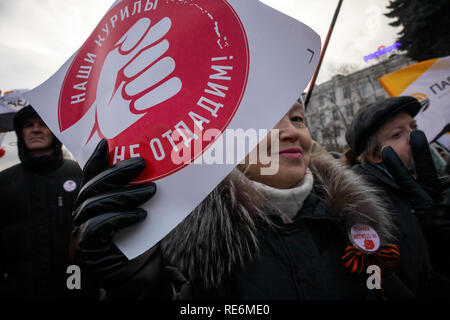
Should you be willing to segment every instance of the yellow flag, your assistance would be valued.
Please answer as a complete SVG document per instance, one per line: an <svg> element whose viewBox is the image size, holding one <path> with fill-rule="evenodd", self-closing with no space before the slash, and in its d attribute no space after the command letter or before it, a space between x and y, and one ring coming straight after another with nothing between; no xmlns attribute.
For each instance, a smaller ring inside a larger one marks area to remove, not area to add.
<svg viewBox="0 0 450 320"><path fill-rule="evenodd" d="M408 95L416 98L422 103L422 108L415 118L420 129L426 133L427 137L430 142L439 137L443 132L444 128L450 124L450 56L427 60L414 64L402 69L388 74L378 79L379 82L390 96L403 96Z"/></svg>

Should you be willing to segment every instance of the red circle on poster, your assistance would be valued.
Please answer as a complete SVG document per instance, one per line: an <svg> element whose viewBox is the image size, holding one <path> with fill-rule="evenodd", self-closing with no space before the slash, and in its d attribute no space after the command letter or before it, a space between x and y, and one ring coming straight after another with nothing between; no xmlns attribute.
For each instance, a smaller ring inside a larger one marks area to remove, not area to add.
<svg viewBox="0 0 450 320"><path fill-rule="evenodd" d="M163 0L146 1L126 0L118 3L106 14L72 61L61 88L59 103L59 127L61 132L71 127L87 116L93 117L91 136L85 143L95 135L108 139L111 163L135 156L145 157L147 164L146 169L136 181L141 182L157 180L181 169L203 153L219 136L204 140L201 135L211 129L216 130L219 134L225 130L239 107L246 87L249 69L249 50L245 31L237 14L225 0Z"/></svg>

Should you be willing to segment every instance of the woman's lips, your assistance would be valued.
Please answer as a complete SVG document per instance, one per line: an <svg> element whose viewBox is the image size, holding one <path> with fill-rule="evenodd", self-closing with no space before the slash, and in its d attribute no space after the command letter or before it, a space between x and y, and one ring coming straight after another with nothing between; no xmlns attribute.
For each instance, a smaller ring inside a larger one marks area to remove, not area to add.
<svg viewBox="0 0 450 320"><path fill-rule="evenodd" d="M300 159L303 155L302 154L302 150L299 148L288 148L290 149L286 149L279 152L279 155L283 157Z"/></svg>

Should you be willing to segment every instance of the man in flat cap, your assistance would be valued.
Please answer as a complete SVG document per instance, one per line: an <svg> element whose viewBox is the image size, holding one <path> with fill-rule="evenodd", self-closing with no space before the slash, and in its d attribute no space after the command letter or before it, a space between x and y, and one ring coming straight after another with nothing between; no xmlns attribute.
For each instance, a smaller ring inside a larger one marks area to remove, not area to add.
<svg viewBox="0 0 450 320"><path fill-rule="evenodd" d="M421 263L428 264L430 260L434 270L445 275L450 274L449 256L450 252L450 216L449 189L438 177L425 134L419 130L414 118L419 112L422 106L415 98L408 96L402 96L387 99L381 102L370 104L360 109L356 115L346 134L346 140L351 149L346 154L348 162L353 164L358 163L352 168L357 172L365 176L371 183L384 192L386 200L398 227L400 235L399 243L400 253L415 250L416 255L410 256L404 255L401 260L403 264Z"/></svg>

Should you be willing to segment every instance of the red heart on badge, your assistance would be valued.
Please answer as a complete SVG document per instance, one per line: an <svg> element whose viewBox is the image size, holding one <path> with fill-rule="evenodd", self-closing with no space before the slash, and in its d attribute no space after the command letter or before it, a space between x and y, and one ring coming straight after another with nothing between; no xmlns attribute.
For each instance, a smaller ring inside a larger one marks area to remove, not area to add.
<svg viewBox="0 0 450 320"><path fill-rule="evenodd" d="M364 240L364 245L365 249L370 250L374 248L375 246L374 242L372 240L368 239Z"/></svg>

